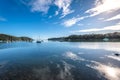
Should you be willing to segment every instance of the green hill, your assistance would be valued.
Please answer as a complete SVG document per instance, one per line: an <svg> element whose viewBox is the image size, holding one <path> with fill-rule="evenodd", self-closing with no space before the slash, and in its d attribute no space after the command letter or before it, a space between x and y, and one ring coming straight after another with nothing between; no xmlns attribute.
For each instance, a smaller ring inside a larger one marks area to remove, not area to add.
<svg viewBox="0 0 120 80"><path fill-rule="evenodd" d="M91 34L77 35L71 35L67 37L51 38L47 39L49 40L56 41L71 41L76 42L79 41L77 42L82 41L87 41L85 42L89 41L93 42L91 41L120 41L120 32L115 32L113 33L99 34Z"/></svg>
<svg viewBox="0 0 120 80"><path fill-rule="evenodd" d="M26 37L18 37L10 35L4 34L0 34L0 42L10 42L19 41L23 41L32 42L34 40L32 38Z"/></svg>

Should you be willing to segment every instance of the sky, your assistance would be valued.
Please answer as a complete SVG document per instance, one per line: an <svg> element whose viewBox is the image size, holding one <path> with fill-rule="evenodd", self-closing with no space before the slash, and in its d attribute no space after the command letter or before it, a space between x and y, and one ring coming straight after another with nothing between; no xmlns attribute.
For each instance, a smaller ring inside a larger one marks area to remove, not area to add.
<svg viewBox="0 0 120 80"><path fill-rule="evenodd" d="M39 37L44 38L59 37L66 36L74 34L80 35L81 34L101 33L104 33L120 31L120 0L0 0L0 33L8 34L18 36L26 36L30 37L35 38L35 39Z"/></svg>

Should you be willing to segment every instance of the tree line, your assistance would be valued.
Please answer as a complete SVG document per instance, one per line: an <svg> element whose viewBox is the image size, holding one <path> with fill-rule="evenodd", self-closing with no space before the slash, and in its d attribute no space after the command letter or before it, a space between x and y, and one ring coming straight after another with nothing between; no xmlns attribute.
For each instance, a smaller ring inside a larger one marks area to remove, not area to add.
<svg viewBox="0 0 120 80"><path fill-rule="evenodd" d="M100 34L91 34L77 35L72 35L65 37L54 38L50 38L47 40L61 41L120 41L120 32L116 32L112 33Z"/></svg>
<svg viewBox="0 0 120 80"><path fill-rule="evenodd" d="M4 34L0 34L0 41L3 42L10 42L19 41L23 41L32 42L34 40L32 38L26 37L18 37L10 35Z"/></svg>

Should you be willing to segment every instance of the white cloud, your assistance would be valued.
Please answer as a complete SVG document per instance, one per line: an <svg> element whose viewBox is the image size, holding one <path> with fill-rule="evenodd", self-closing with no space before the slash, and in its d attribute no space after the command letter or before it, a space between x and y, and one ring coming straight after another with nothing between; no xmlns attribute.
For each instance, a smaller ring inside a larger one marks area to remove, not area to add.
<svg viewBox="0 0 120 80"><path fill-rule="evenodd" d="M73 32L93 32L106 31L116 31L120 30L120 24L119 23L113 26L109 26L102 28L96 28L88 29L76 31Z"/></svg>
<svg viewBox="0 0 120 80"><path fill-rule="evenodd" d="M52 18L52 16L49 16L49 18Z"/></svg>
<svg viewBox="0 0 120 80"><path fill-rule="evenodd" d="M120 9L120 0L96 0L97 2L98 3L95 2L96 7L95 5L95 7L90 9L86 11L86 13L90 13L90 17L98 15L104 12L112 12L116 10Z"/></svg>
<svg viewBox="0 0 120 80"><path fill-rule="evenodd" d="M31 1L31 5L32 7L31 9L34 13L34 11L47 13L49 9L51 4L52 4L52 0L36 0L32 2Z"/></svg>
<svg viewBox="0 0 120 80"><path fill-rule="evenodd" d="M104 18L98 18L98 20L104 20Z"/></svg>
<svg viewBox="0 0 120 80"><path fill-rule="evenodd" d="M71 18L73 19L66 20L63 24L64 26L69 27L70 27L75 24L79 21L79 18Z"/></svg>
<svg viewBox="0 0 120 80"><path fill-rule="evenodd" d="M95 5L100 5L102 2L102 0L96 0L94 5L97 6Z"/></svg>
<svg viewBox="0 0 120 80"><path fill-rule="evenodd" d="M55 13L55 15L56 17L59 13L57 10Z"/></svg>
<svg viewBox="0 0 120 80"><path fill-rule="evenodd" d="M59 10L62 9L62 17L60 18L62 18L69 14L74 12L74 10L72 10L71 11L70 6L72 2L72 0L55 0L55 5L58 6Z"/></svg>
<svg viewBox="0 0 120 80"><path fill-rule="evenodd" d="M117 25L120 25L120 22L118 22Z"/></svg>
<svg viewBox="0 0 120 80"><path fill-rule="evenodd" d="M71 11L70 6L72 2L72 0L32 0L30 4L31 6L31 11L36 12L34 11L47 13L49 9L51 6L52 5L54 5L58 7L59 8L55 13L55 15L58 15L60 10L62 10L62 14L61 18L62 18L69 14L74 12L74 10L72 10Z"/></svg>
<svg viewBox="0 0 120 80"><path fill-rule="evenodd" d="M104 21L108 21L120 19L120 14L119 14L115 16Z"/></svg>
<svg viewBox="0 0 120 80"><path fill-rule="evenodd" d="M6 19L2 17L0 17L0 21L6 21Z"/></svg>
<svg viewBox="0 0 120 80"><path fill-rule="evenodd" d="M80 23L76 24L79 26L83 26L84 25Z"/></svg>
<svg viewBox="0 0 120 80"><path fill-rule="evenodd" d="M75 18L74 16L72 19L71 19L64 21L63 25L67 27L70 27L74 25L81 20L85 19L86 18L88 17L86 16L82 17Z"/></svg>

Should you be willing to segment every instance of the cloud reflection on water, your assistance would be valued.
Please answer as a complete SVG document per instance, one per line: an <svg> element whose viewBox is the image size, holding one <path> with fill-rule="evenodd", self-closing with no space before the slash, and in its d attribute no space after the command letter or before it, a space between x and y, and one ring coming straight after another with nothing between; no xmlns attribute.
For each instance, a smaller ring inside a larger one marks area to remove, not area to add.
<svg viewBox="0 0 120 80"><path fill-rule="evenodd" d="M8 62L9 61L4 61L0 62L0 69L4 67Z"/></svg>
<svg viewBox="0 0 120 80"><path fill-rule="evenodd" d="M118 43L112 42L114 43L110 42L99 42L101 43L96 42L92 43L86 43L88 42L84 43L80 43L78 46L79 48L92 49L102 49L110 51L115 51L120 52L120 43Z"/></svg>
<svg viewBox="0 0 120 80"><path fill-rule="evenodd" d="M72 75L71 71L70 71L73 66L74 68L74 66L67 63L68 62L63 61L63 66L64 64L63 70L61 67L60 69L60 73L58 75L60 78L60 80L74 80Z"/></svg>
<svg viewBox="0 0 120 80"><path fill-rule="evenodd" d="M35 69L37 68L33 69L33 72L36 78L42 80L49 80L47 79L51 80L52 78L50 74L50 68L48 67L43 67L45 68Z"/></svg>
<svg viewBox="0 0 120 80"><path fill-rule="evenodd" d="M94 61L90 61L95 64L93 65L86 65L86 66L96 70L103 76L107 79L110 80L120 80L120 68L116 67L114 67L111 65L102 64L102 63Z"/></svg>
<svg viewBox="0 0 120 80"><path fill-rule="evenodd" d="M35 78L36 78L40 80L74 80L73 76L71 72L71 70L74 66L70 64L66 63L68 62L62 61L62 64L57 64L56 67L58 68L56 68L58 72L56 74L52 73L55 72L51 70L51 66L49 66L41 68L34 68L33 70L33 74L34 72Z"/></svg>
<svg viewBox="0 0 120 80"><path fill-rule="evenodd" d="M74 60L78 60L83 61L86 59L82 58L76 54L72 52L68 51L70 52L66 52L64 55L64 57Z"/></svg>
<svg viewBox="0 0 120 80"><path fill-rule="evenodd" d="M105 56L111 59L115 59L114 60L120 61L120 56L111 55L107 55Z"/></svg>

